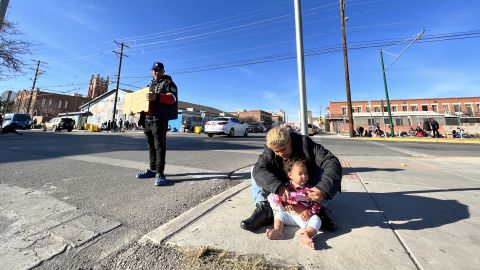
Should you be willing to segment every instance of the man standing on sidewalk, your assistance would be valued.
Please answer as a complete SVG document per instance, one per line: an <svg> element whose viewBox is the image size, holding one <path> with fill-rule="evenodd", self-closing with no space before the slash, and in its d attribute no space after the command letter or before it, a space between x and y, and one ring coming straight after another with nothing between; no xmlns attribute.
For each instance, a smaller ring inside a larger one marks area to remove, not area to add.
<svg viewBox="0 0 480 270"><path fill-rule="evenodd" d="M159 62L154 62L152 69L152 81L149 87L149 92L146 96L149 105L145 120L144 133L146 137L149 150L150 164L150 168L143 172L137 174L137 178L142 179L155 177L155 186L166 186L167 180L164 173L166 156L166 135L169 120L178 119L178 97L177 88L171 77L164 74L164 65Z"/></svg>
<svg viewBox="0 0 480 270"><path fill-rule="evenodd" d="M314 142L310 137L290 131L287 126L272 128L267 134L265 149L258 159L252 169L251 188L253 200L256 204L256 208L250 218L246 219L241 222L241 228L251 231L255 231L261 227L272 224L273 220L273 212L267 200L267 196L271 193L284 194L288 196L285 185L289 180L284 170L284 162L292 157L298 157L306 160L309 177L308 186L312 186L308 194L313 201L320 202L322 206L319 216L322 222L322 229L328 230L332 231L336 229L336 224L327 207L328 202L341 190L342 167L337 157L321 145Z"/></svg>

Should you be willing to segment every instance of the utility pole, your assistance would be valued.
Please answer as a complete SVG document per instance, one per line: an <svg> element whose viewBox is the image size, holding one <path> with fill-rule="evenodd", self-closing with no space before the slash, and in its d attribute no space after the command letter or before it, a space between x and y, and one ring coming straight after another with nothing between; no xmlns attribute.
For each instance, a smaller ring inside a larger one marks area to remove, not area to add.
<svg viewBox="0 0 480 270"><path fill-rule="evenodd" d="M390 128L390 136L394 137L394 126L393 121L391 113L389 96L388 91L387 83L386 78L386 72L384 66L383 54L383 50L380 50L381 60L382 72L383 76L384 86L387 104L387 109L389 118ZM382 116L383 114L383 103L382 101ZM385 128L386 130L386 126L385 124Z"/></svg>
<svg viewBox="0 0 480 270"><path fill-rule="evenodd" d="M394 124L392 120L391 110L390 105L387 83L386 78L386 72L405 52L409 48L415 43L415 41L419 40L425 31L424 29L423 31L416 35L415 37L410 43L394 60L386 69L384 66L383 53L384 49L380 49L381 62L383 77L385 91L387 103L387 109L389 118L390 126L390 134L392 137L395 136L394 129ZM395 46L399 44L394 45Z"/></svg>
<svg viewBox="0 0 480 270"><path fill-rule="evenodd" d="M347 105L347 112L349 120L349 133L351 138L355 137L354 130L353 115L352 111L351 94L350 90L349 71L348 62L347 45L345 29L345 17L344 13L345 5L344 0L340 0L340 12L342 32L343 53L344 57L345 82L346 83Z"/></svg>
<svg viewBox="0 0 480 270"><path fill-rule="evenodd" d="M114 105L113 112L112 121L115 121L116 117L115 118L116 112L117 102L118 94L120 79L121 69L123 57L124 56L123 52L124 47L128 47L127 48L129 47L125 45L124 42L120 43L114 41L116 44L120 46L120 53L113 51L115 53L120 55L118 70L117 77L116 87ZM128 57L126 54L125 56Z"/></svg>
<svg viewBox="0 0 480 270"><path fill-rule="evenodd" d="M305 75L304 64L303 38L301 7L301 0L294 0L295 12L296 39L297 57L297 64L299 84L300 110L301 133L308 136L307 110L306 97Z"/></svg>
<svg viewBox="0 0 480 270"><path fill-rule="evenodd" d="M26 113L29 113L33 97L33 93L35 88L36 82L39 76L44 71L42 71L39 69L40 65L40 63L47 64L43 62L42 63L39 59L37 62L37 66L35 72L35 74L31 91Z"/></svg>
<svg viewBox="0 0 480 270"><path fill-rule="evenodd" d="M9 2L9 0L0 0L0 30L2 29L3 25L5 20L4 20L8 6Z"/></svg>
<svg viewBox="0 0 480 270"><path fill-rule="evenodd" d="M88 117L90 113L89 108L90 110L91 96L88 96L88 105L87 110L85 123L88 123Z"/></svg>
<svg viewBox="0 0 480 270"><path fill-rule="evenodd" d="M4 109L4 114L8 112L8 105L10 101L11 93L12 95L13 91L8 91L8 93Z"/></svg>

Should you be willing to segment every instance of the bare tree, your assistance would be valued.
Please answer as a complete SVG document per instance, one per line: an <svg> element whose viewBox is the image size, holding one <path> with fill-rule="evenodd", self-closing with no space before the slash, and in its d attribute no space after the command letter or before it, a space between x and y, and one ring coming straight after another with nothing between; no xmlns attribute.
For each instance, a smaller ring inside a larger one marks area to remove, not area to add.
<svg viewBox="0 0 480 270"><path fill-rule="evenodd" d="M16 27L16 25L8 21L4 21L1 28L0 33L0 75L4 74L6 71L10 71L17 72L24 66L24 63L20 56L30 53L30 43L22 40L18 38L21 34Z"/></svg>

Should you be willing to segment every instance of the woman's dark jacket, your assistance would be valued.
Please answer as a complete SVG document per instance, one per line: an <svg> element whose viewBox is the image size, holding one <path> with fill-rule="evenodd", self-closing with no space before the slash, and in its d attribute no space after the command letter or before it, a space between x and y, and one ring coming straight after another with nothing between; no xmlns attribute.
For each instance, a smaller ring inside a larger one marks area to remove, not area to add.
<svg viewBox="0 0 480 270"><path fill-rule="evenodd" d="M301 157L307 161L307 166L309 177L307 185L316 187L320 189L324 195L326 199L331 199L335 196L337 192L341 191L342 167L337 157L321 145L316 143L310 137L291 132L292 156ZM255 163L252 174L257 184L265 190L271 193L277 192L280 186L283 185L289 181L287 174L283 171L283 159L275 155L271 149L266 146L263 152L259 157L258 161Z"/></svg>

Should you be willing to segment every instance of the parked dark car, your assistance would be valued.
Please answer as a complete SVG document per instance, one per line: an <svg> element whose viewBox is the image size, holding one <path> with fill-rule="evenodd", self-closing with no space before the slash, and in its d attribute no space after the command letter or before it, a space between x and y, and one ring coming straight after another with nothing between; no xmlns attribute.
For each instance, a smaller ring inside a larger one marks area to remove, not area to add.
<svg viewBox="0 0 480 270"><path fill-rule="evenodd" d="M72 131L75 125L75 121L73 119L69 118L63 118L57 117L52 119L48 122L43 125L43 131L51 130L56 131L62 131L60 130L65 129L69 132L70 132Z"/></svg>
<svg viewBox="0 0 480 270"><path fill-rule="evenodd" d="M248 124L247 126L247 130L251 133L261 133L266 132L267 129L265 127L262 123L255 123L251 124Z"/></svg>

